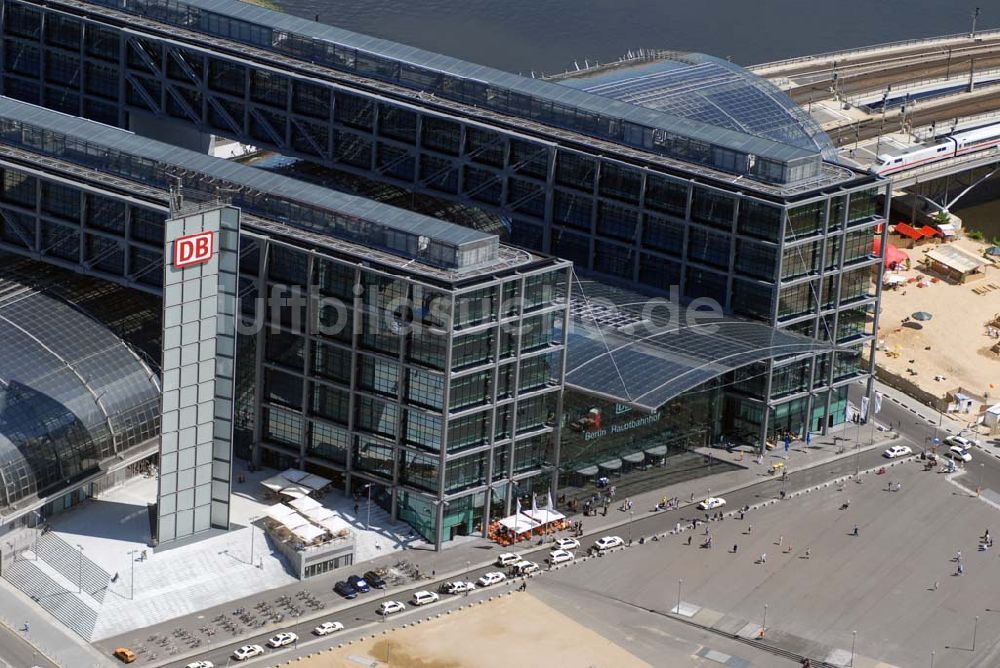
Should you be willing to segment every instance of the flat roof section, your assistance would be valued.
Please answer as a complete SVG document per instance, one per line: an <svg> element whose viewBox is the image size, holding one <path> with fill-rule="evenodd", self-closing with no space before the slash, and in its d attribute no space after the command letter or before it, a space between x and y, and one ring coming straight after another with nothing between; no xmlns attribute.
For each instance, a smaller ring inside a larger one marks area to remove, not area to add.
<svg viewBox="0 0 1000 668"><path fill-rule="evenodd" d="M363 198L350 195L143 137L127 131L0 96L0 141L56 157L63 157L92 166L106 157L85 151L85 144L151 161L146 170L120 175L168 190L181 173L194 172L235 187L271 196L273 201L262 203L275 209L275 218L281 220L281 203L298 203L306 208L289 209L284 222L292 226L384 249L397 255L429 264L457 269L475 269L490 265L497 260L499 241L497 236ZM44 141L30 128L43 129L64 137L62 142Z"/></svg>

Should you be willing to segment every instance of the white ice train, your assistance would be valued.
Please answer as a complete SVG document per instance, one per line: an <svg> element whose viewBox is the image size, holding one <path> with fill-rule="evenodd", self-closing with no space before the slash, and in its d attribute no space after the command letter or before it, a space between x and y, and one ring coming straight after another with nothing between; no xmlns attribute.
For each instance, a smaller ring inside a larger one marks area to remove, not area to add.
<svg viewBox="0 0 1000 668"><path fill-rule="evenodd" d="M879 155L871 171L883 176L924 164L988 149L1000 144L1000 122L982 127L953 134L933 144L925 144L908 149L897 155Z"/></svg>

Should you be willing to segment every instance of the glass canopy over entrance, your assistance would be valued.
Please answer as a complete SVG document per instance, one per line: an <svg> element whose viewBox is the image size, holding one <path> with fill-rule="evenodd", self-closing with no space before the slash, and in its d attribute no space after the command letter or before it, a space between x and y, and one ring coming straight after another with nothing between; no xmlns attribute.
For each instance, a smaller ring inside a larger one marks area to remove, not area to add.
<svg viewBox="0 0 1000 668"><path fill-rule="evenodd" d="M754 362L794 354L832 351L833 344L772 327L765 323L751 321L645 296L592 281L581 280L574 283L565 381L568 388L653 412L671 399L706 382Z"/></svg>

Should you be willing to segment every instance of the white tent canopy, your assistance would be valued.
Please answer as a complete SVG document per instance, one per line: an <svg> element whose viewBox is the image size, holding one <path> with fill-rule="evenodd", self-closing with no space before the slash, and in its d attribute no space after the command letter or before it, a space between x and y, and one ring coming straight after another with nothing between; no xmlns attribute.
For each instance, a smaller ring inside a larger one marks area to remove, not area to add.
<svg viewBox="0 0 1000 668"><path fill-rule="evenodd" d="M296 469L287 469L279 475L289 481L294 483L298 483L309 475L304 471Z"/></svg>
<svg viewBox="0 0 1000 668"><path fill-rule="evenodd" d="M284 504L276 504L269 507L266 513L267 517L280 523L284 524L297 514L295 510Z"/></svg>
<svg viewBox="0 0 1000 668"><path fill-rule="evenodd" d="M539 509L523 511L522 514L527 516L533 521L540 525L544 525L553 522L564 519L565 517L562 513L551 509L543 508Z"/></svg>
<svg viewBox="0 0 1000 668"><path fill-rule="evenodd" d="M315 500L307 496L303 497L297 498L290 502L289 505L299 511L305 512L312 509L321 508L321 504Z"/></svg>
<svg viewBox="0 0 1000 668"><path fill-rule="evenodd" d="M329 479L313 474L309 474L296 482L300 485L314 490L321 490L332 482Z"/></svg>
<svg viewBox="0 0 1000 668"><path fill-rule="evenodd" d="M319 524L335 535L347 530L350 530L350 525L344 520L338 516L334 515L325 519L318 521Z"/></svg>
<svg viewBox="0 0 1000 668"><path fill-rule="evenodd" d="M519 534L529 532L540 525L538 522L522 515L513 515L502 519L498 522L506 528Z"/></svg>
<svg viewBox="0 0 1000 668"><path fill-rule="evenodd" d="M288 485L288 481L281 476L277 475L261 481L261 485L273 492L279 492L280 490Z"/></svg>
<svg viewBox="0 0 1000 668"><path fill-rule="evenodd" d="M322 507L307 509L303 514L312 521L317 522L327 519L336 515L335 511Z"/></svg>
<svg viewBox="0 0 1000 668"><path fill-rule="evenodd" d="M292 529L292 533L298 538L304 542L307 543L311 542L322 536L327 531L307 522L303 525Z"/></svg>
<svg viewBox="0 0 1000 668"><path fill-rule="evenodd" d="M311 490L297 485L290 485L281 489L281 494L293 499L299 499L308 496Z"/></svg>

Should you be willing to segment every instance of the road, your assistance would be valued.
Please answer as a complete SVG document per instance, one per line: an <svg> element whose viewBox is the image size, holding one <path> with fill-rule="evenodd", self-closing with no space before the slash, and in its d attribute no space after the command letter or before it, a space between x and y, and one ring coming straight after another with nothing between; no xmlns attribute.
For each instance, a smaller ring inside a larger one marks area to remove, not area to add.
<svg viewBox="0 0 1000 668"><path fill-rule="evenodd" d="M26 668L36 666L40 668L58 668L58 666L50 661L38 652L25 638L23 632L18 632L0 623L0 666L9 666L13 668Z"/></svg>

